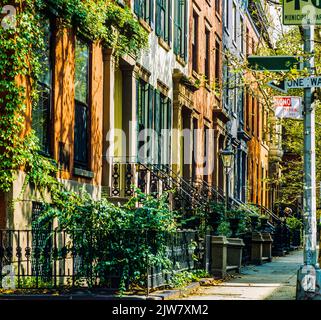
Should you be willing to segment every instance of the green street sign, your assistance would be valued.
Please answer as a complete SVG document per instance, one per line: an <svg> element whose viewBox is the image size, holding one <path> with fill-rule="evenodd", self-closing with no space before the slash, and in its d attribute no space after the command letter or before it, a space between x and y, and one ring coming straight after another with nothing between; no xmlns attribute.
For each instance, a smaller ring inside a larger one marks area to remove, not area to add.
<svg viewBox="0 0 321 320"><path fill-rule="evenodd" d="M283 0L283 25L321 25L321 0Z"/></svg>
<svg viewBox="0 0 321 320"><path fill-rule="evenodd" d="M257 71L266 71L264 70L277 72L282 71L288 71L295 68L299 70L303 70L303 64L301 63L302 59L300 57L288 56L248 56L248 64L250 68L251 69Z"/></svg>

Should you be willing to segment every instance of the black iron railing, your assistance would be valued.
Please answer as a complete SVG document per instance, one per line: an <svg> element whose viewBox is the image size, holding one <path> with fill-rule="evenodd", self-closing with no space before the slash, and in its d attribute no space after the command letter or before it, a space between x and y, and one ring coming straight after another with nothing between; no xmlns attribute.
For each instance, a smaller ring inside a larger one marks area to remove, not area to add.
<svg viewBox="0 0 321 320"><path fill-rule="evenodd" d="M185 270L204 269L204 244L197 231L186 231L164 232L149 230L112 230L105 232L90 234L81 230L68 231L62 230L45 231L41 230L0 230L0 271L6 266L11 266L14 271L14 277L15 287L31 289L44 288L52 289L67 288L99 288L115 290L119 289L121 278L125 269L130 271L126 284L128 289L131 285L130 281L140 274L140 287L148 292L150 289L169 284L174 273ZM155 258L158 253L159 248L156 240L162 238L165 245L165 254L168 260L169 266L165 267L157 263ZM131 256L126 256L126 246L138 254ZM148 247L150 254L145 256L140 253ZM6 275L0 272L0 283Z"/></svg>

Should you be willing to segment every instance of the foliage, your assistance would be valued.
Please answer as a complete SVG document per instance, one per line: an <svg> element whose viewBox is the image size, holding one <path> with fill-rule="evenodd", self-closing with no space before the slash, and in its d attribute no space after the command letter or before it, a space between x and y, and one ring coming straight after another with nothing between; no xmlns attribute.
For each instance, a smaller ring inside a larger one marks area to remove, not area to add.
<svg viewBox="0 0 321 320"><path fill-rule="evenodd" d="M101 42L104 46L112 48L116 58L125 54L132 54L137 55L147 44L147 33L134 17L129 8L122 8L113 2L106 0L54 0L32 0L16 1L4 1L15 5L17 9L16 22L16 29L0 28L0 103L2 107L0 113L0 191L8 192L12 186L17 171L23 167L28 175L28 182L36 182L38 187L57 187L57 183L52 178L56 170L51 160L45 158L38 154L39 149L34 133L25 127L27 105L30 108L30 98L33 104L37 104L37 82L41 74L40 57L44 47L43 34L43 18L49 16L57 18L58 24L65 27L73 27L80 34L91 41Z"/></svg>
<svg viewBox="0 0 321 320"><path fill-rule="evenodd" d="M176 229L175 214L169 209L166 193L157 199L149 195L144 194L137 190L137 194L123 207L118 207L104 199L98 201L92 200L90 196L84 192L80 196L73 193L67 193L63 204L53 207L49 205L36 223L45 226L56 218L60 229L65 230L70 237L67 250L76 250L81 258L82 263L76 275L77 282L85 282L90 287L97 285L96 281L99 277L101 285L108 280L105 276L121 273L120 286L120 293L124 292L129 284L139 286L145 286L147 280L146 275L146 266L158 267L166 271L172 269L172 264L167 255L167 240Z"/></svg>
<svg viewBox="0 0 321 320"><path fill-rule="evenodd" d="M300 220L295 217L290 217L286 219L286 223L287 225L291 230L302 229L303 224L301 220Z"/></svg>
<svg viewBox="0 0 321 320"><path fill-rule="evenodd" d="M224 236L228 237L231 236L232 233L230 227L230 223L227 221L222 221L219 225L217 230L218 234Z"/></svg>
<svg viewBox="0 0 321 320"><path fill-rule="evenodd" d="M204 270L195 270L193 271L184 271L176 273L173 275L170 281L170 286L174 288L181 288L186 286L193 282L197 282L201 280L203 278L207 278L211 276Z"/></svg>

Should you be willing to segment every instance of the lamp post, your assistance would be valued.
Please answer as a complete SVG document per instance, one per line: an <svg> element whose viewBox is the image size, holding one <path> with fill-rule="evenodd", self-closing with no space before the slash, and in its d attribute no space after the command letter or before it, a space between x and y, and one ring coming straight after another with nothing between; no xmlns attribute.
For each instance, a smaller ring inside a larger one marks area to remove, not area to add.
<svg viewBox="0 0 321 320"><path fill-rule="evenodd" d="M234 155L234 154L233 150L229 147L228 147L225 149L220 151L220 153L223 165L225 169L226 179L226 196L225 211L227 212L229 208L229 173L233 165Z"/></svg>

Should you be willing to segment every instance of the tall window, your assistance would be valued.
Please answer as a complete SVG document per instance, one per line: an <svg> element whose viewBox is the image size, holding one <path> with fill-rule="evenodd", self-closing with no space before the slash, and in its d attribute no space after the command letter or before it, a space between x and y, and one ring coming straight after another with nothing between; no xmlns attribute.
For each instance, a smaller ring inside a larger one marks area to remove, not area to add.
<svg viewBox="0 0 321 320"><path fill-rule="evenodd" d="M154 129L157 135L158 143L154 145L154 162L161 164L170 164L171 144L170 134L171 124L171 116L172 112L171 100L157 90L155 90L155 97L154 120Z"/></svg>
<svg viewBox="0 0 321 320"><path fill-rule="evenodd" d="M88 44L76 38L75 59L75 117L74 140L74 158L75 166L81 168L88 169L89 153L89 118L90 114L89 105L89 73L90 53Z"/></svg>
<svg viewBox="0 0 321 320"><path fill-rule="evenodd" d="M194 13L193 11L193 27L192 46L192 67L194 71L198 72L198 44L199 40L198 36L198 32L199 18L195 11Z"/></svg>
<svg viewBox="0 0 321 320"><path fill-rule="evenodd" d="M187 15L187 0L181 0L179 1L175 0L174 3L175 7L174 8L174 53L186 60L187 58L187 40L188 36L187 31L188 16Z"/></svg>
<svg viewBox="0 0 321 320"><path fill-rule="evenodd" d="M204 60L205 66L205 76L207 80L210 80L210 59L211 55L210 38L210 32L206 27L205 32L205 62Z"/></svg>
<svg viewBox="0 0 321 320"><path fill-rule="evenodd" d="M152 87L147 83L141 79L137 79L136 86L136 100L137 110L138 128L138 132L140 135L138 145L138 151L139 161L143 163L151 156L150 151L146 148L142 148L147 141L147 135L142 136L142 132L147 129L152 128L152 124L153 120L152 118L154 95L154 91Z"/></svg>
<svg viewBox="0 0 321 320"><path fill-rule="evenodd" d="M226 29L229 29L229 0L225 0L224 3L224 25Z"/></svg>
<svg viewBox="0 0 321 320"><path fill-rule="evenodd" d="M147 22L153 27L154 21L154 1L156 0L135 0L134 3L134 11L136 15Z"/></svg>
<svg viewBox="0 0 321 320"><path fill-rule="evenodd" d="M232 28L233 30L232 29L233 35L233 39L236 43L237 41L237 12L235 3L233 2L232 10L233 24Z"/></svg>
<svg viewBox="0 0 321 320"><path fill-rule="evenodd" d="M244 55L244 21L242 17L240 19L240 43L241 51Z"/></svg>
<svg viewBox="0 0 321 320"><path fill-rule="evenodd" d="M52 34L50 25L50 21L45 21L43 25L44 45L42 49L39 53L41 66L41 72L38 84L39 95L39 99L36 104L34 104L32 112L32 127L36 135L39 140L40 147L40 151L45 154L50 154L50 138L49 131L50 133L51 111L52 89L52 72L53 68L51 56L51 47Z"/></svg>
<svg viewBox="0 0 321 320"><path fill-rule="evenodd" d="M254 136L255 132L255 117L256 103L256 99L253 93L252 98L252 106L251 110L252 124L252 133Z"/></svg>
<svg viewBox="0 0 321 320"><path fill-rule="evenodd" d="M221 4L221 0L215 0L215 9L218 14L220 14L221 10L221 6L220 8Z"/></svg>
<svg viewBox="0 0 321 320"><path fill-rule="evenodd" d="M250 53L250 37L249 30L250 29L246 28L246 55L249 55Z"/></svg>
<svg viewBox="0 0 321 320"><path fill-rule="evenodd" d="M170 44L171 42L172 35L171 31L172 25L172 8L171 1L173 0L156 0L157 1L156 16L156 34Z"/></svg>
<svg viewBox="0 0 321 320"><path fill-rule="evenodd" d="M215 45L215 76L217 84L221 81L220 80L221 74L220 76L221 68L221 64L220 60L221 56L221 48L220 43L216 38Z"/></svg>

